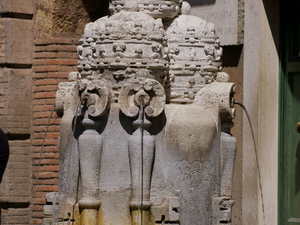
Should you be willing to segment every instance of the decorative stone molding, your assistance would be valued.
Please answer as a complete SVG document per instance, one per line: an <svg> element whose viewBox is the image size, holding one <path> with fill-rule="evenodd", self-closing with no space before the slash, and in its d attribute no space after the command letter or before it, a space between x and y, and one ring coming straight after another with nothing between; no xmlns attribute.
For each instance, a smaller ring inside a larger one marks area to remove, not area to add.
<svg viewBox="0 0 300 225"><path fill-rule="evenodd" d="M213 23L211 24L197 17L186 15L190 12L185 3L185 14L177 17L168 28L166 32L168 37L168 43L170 64L169 68L170 80L170 102L175 103L193 103L196 93L207 84L212 83L215 79L217 72L221 70L221 64L222 49L219 45L219 39L215 35Z"/></svg>
<svg viewBox="0 0 300 225"><path fill-rule="evenodd" d="M212 218L213 216L213 220L212 224L217 225L227 224L231 224L231 208L234 203L234 201L229 198L223 197L213 197L212 200L213 201L212 205L213 209L213 213Z"/></svg>
<svg viewBox="0 0 300 225"><path fill-rule="evenodd" d="M180 12L180 5L182 1L183 0L172 0L168 1L158 0L137 0L139 1L129 0L117 1L112 0L110 3L109 9L112 15L113 15L122 11L136 11L145 13L151 16L156 19L158 18L167 19L172 19L176 17Z"/></svg>

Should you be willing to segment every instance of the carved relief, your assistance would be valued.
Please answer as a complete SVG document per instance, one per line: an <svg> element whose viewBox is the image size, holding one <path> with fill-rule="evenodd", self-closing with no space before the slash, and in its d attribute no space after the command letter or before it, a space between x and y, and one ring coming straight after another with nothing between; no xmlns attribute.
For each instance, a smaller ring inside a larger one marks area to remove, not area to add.
<svg viewBox="0 0 300 225"><path fill-rule="evenodd" d="M136 131L133 134L129 139L129 151L131 170L133 194L133 197L130 204L132 208L143 207L149 208L152 204L150 202L150 187L152 166L154 154L154 139L147 130L151 124L149 118L158 116L163 111L165 102L165 95L163 87L155 80L148 79L144 80L136 80L127 85L125 85L121 91L119 99L120 107L121 110L126 116L138 118L132 123ZM141 187L141 178L144 185ZM142 188L142 190L138 189Z"/></svg>
<svg viewBox="0 0 300 225"><path fill-rule="evenodd" d="M155 0L121 0L110 2L110 10L112 15L87 24L78 49L78 73L70 75L70 82L60 83L57 95L57 112L63 116L61 128L62 134L67 133L60 142L61 147L62 165L60 193L53 202L57 202L55 224L60 225L59 220L74 221L78 224L106 225L111 224L128 225L143 224L147 225L168 224L216 225L230 222L232 177L236 142L230 131L235 112L232 104L236 85L228 83L229 75L221 71L223 51L215 34L213 25L197 17L189 16L190 8L189 3L178 0L169 1ZM68 216L62 213L65 208L69 212L73 207L77 209ZM70 176L68 167L73 171ZM70 200L78 199L78 203Z"/></svg>
<svg viewBox="0 0 300 225"><path fill-rule="evenodd" d="M214 190L214 186L212 174L216 173L213 164L209 161L205 161L203 164L197 161L192 164L185 160L176 165L177 176L176 185L176 189L180 191L180 203L179 212L181 216L184 221L189 221L189 224L210 224L210 216L208 216L212 213L211 206L211 198L209 197L211 194L211 190ZM194 211L193 215L189 215L191 211ZM199 208L199 202L203 205Z"/></svg>
<svg viewBox="0 0 300 225"><path fill-rule="evenodd" d="M180 12L180 4L183 0L169 0L171 1L155 0L150 1L148 0L140 0L136 1L130 0L117 1L112 0L110 3L109 9L112 15L121 12L122 10L135 11L146 13L154 18L171 19L177 16Z"/></svg>
<svg viewBox="0 0 300 225"><path fill-rule="evenodd" d="M81 122L84 128L83 133L78 137L79 155L79 160L81 184L82 190L81 197L79 201L79 205L82 211L81 222L83 224L88 224L92 217L93 221L97 221L99 206L100 208L99 191L99 186L101 158L103 138L99 130L101 123L100 117L101 117L106 113L110 106L111 94L110 88L104 80L91 79L83 79L77 82L80 98L80 109L77 115L78 117L82 117Z"/></svg>
<svg viewBox="0 0 300 225"><path fill-rule="evenodd" d="M184 2L182 8L183 13L174 20L167 30L169 54L170 62L170 69L169 71L171 80L170 93L171 91L170 100L171 103L193 103L194 97L198 91L207 84L212 83L215 79L217 72L221 70L221 63L222 49L219 45L219 40L215 35L213 25L197 17L189 16L189 6Z"/></svg>
<svg viewBox="0 0 300 225"><path fill-rule="evenodd" d="M155 142L154 137L150 134L148 130L151 125L150 118L157 117L163 111L166 97L164 90L160 83L158 81L150 79L141 79L141 78L132 81L128 84L124 86L120 92L119 101L121 111L127 116L136 118L132 124L135 130L128 140L128 145L130 165L132 189L132 197L130 203L133 224L139 224L139 212L140 210L144 211L144 217L148 217L147 213L152 205L150 198L150 190L155 148Z"/></svg>

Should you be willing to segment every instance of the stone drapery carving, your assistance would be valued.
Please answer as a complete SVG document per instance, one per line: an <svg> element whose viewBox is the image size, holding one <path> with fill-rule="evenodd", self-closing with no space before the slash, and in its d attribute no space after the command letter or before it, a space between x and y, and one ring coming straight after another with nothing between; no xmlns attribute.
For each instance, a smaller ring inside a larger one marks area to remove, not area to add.
<svg viewBox="0 0 300 225"><path fill-rule="evenodd" d="M78 73L71 73L69 77L70 81L59 84L56 107L58 114L62 116L61 125L60 148L61 159L60 190L58 194L49 196L54 203L53 212L54 224L106 225L110 224L127 225L149 225L170 223L174 224L203 225L231 224L231 190L236 141L230 132L234 116L233 99L236 85L228 82L229 78L228 74L222 72L222 49L215 33L213 25L197 17L189 15L190 7L188 3L177 0L170 1L152 0L112 0L110 4L111 16L103 17L92 23L87 24L78 49Z"/></svg>

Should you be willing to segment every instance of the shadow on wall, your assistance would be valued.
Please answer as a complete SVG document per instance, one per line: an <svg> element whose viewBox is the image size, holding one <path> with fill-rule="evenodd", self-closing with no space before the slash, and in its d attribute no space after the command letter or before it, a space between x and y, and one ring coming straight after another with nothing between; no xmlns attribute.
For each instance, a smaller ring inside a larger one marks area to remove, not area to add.
<svg viewBox="0 0 300 225"><path fill-rule="evenodd" d="M104 16L109 15L109 11L108 8L109 4L109 0L102 0L98 1L92 0L81 0L84 5L87 12L88 13L91 20L92 21L94 21ZM216 3L216 0L185 0L190 3L191 6L195 6L212 5Z"/></svg>
<svg viewBox="0 0 300 225"><path fill-rule="evenodd" d="M108 11L109 4L109 0L97 0L99 1L91 0L81 0L84 5L85 8L92 22L104 16L109 15L109 9Z"/></svg>
<svg viewBox="0 0 300 225"><path fill-rule="evenodd" d="M238 45L236 46L222 46L223 50L223 54L222 58L223 62L222 63L223 67L238 67L239 62L241 58L243 47L243 45Z"/></svg>
<svg viewBox="0 0 300 225"><path fill-rule="evenodd" d="M208 5L212 5L216 3L216 0L184 0L186 1L192 6L199 6Z"/></svg>
<svg viewBox="0 0 300 225"><path fill-rule="evenodd" d="M278 27L279 21L279 5L281 4L274 4L274 1L271 1L263 0L264 8L269 23L270 29L272 33L273 39L277 52L278 55L279 53L279 36L280 38L279 31L279 25ZM284 4L283 2L282 0L282 4ZM299 13L295 14L298 15L298 14ZM295 10L297 9L296 7ZM290 11L289 13L291 13Z"/></svg>

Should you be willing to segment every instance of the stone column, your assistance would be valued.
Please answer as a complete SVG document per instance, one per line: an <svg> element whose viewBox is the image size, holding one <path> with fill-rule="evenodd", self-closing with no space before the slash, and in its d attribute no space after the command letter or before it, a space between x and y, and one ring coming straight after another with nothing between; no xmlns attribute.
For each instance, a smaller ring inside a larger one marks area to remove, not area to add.
<svg viewBox="0 0 300 225"><path fill-rule="evenodd" d="M82 191L82 196L79 202L80 207L82 212L81 215L81 225L97 225L98 216L97 216L100 205L100 201L98 198L99 189L100 167L102 144L102 138L100 134L96 131L100 124L99 120L93 120L88 118L84 118L82 122L85 129L83 133L79 138L79 146L80 168Z"/></svg>

